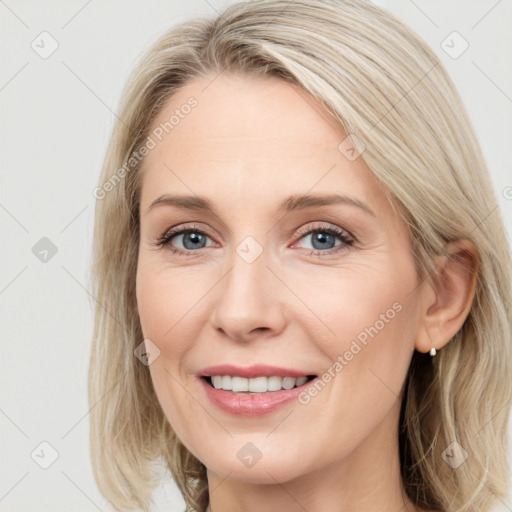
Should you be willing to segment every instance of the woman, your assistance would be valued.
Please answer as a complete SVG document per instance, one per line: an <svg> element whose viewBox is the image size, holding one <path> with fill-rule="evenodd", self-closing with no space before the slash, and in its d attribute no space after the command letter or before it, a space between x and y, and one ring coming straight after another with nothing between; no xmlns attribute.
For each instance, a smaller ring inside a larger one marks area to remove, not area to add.
<svg viewBox="0 0 512 512"><path fill-rule="evenodd" d="M98 301L90 374L91 437L94 472L101 490L117 509L149 509L152 489L159 483L154 461L164 460L180 489L189 511L396 511L400 510L487 511L505 491L507 419L512 393L507 367L510 363L512 264L504 230L483 158L460 98L437 57L415 34L386 12L363 0L300 1L259 0L233 5L215 20L194 20L172 29L153 46L134 72L124 96L97 191L93 278Z"/></svg>

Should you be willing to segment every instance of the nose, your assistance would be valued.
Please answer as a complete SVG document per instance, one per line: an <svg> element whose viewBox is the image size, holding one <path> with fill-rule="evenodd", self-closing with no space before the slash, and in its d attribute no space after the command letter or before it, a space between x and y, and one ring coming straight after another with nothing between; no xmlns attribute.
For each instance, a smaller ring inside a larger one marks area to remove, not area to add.
<svg viewBox="0 0 512 512"><path fill-rule="evenodd" d="M230 269L219 284L212 317L212 323L215 329L230 338L238 342L245 342L255 339L274 337L284 330L286 323L285 309L284 304L285 295L282 284L268 265L267 251L263 250L257 259L251 262L247 261L234 250Z"/></svg>

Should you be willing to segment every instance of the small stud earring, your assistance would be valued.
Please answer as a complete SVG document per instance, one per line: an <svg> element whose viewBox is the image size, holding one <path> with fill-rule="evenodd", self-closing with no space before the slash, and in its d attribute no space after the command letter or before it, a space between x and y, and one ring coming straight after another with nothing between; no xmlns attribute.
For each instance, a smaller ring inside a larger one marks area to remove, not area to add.
<svg viewBox="0 0 512 512"><path fill-rule="evenodd" d="M436 355L436 350L433 346L430 351L430 356L432 356L432 357Z"/></svg>

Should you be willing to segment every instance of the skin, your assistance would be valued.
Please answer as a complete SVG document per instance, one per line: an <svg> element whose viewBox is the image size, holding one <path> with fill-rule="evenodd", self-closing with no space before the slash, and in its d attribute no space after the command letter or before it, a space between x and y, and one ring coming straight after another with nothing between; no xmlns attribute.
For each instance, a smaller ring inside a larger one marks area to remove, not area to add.
<svg viewBox="0 0 512 512"><path fill-rule="evenodd" d="M193 95L199 103L145 158L140 207L140 245L136 283L138 307L143 334L161 350L149 369L163 411L182 442L207 468L211 510L216 512L239 511L418 511L406 497L401 486L397 434L401 390L414 349L427 353L433 346L440 350L462 326L474 296L476 252L470 242L451 243L447 250L467 255L452 261L439 257L438 264L443 276L435 285L418 281L406 225L394 212L362 157L350 162L337 148L347 135L307 92L273 77L259 78L225 74L192 80L168 101L153 126L164 122ZM297 402L257 419L240 417L221 411L207 399L196 373L208 365L227 363L246 365L260 363L291 367L321 375L343 354L361 331L375 323L396 302L402 308L306 406ZM329 194L336 191L368 204L374 215L352 205L336 204L283 213L276 210L280 202L291 194ZM214 204L217 214L165 205L148 210L151 203L164 193L204 196ZM173 226L192 227L208 234L203 248L195 249L178 234L167 246L158 247L154 242ZM331 224L343 230L356 240L336 253L330 249L344 243L336 237L327 248L313 245L313 235ZM250 264L236 253L237 246L250 234L264 251ZM236 454L249 441L261 452L261 460L247 468ZM171 247L190 252L186 255L171 253Z"/></svg>

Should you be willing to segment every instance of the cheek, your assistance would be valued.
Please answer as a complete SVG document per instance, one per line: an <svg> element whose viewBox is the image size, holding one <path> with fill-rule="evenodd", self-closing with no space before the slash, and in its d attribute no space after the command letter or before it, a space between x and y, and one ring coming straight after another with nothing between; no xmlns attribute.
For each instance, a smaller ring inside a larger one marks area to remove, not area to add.
<svg viewBox="0 0 512 512"><path fill-rule="evenodd" d="M205 323L205 318L198 318L201 313L200 303L210 286L198 277L199 273L187 268L170 268L162 262L142 257L138 266L136 290L139 315L144 338L150 339L159 349L159 355L149 367L152 381L159 402L169 422L180 439L186 442L190 434L190 418L195 417L194 424L206 429L207 425L200 424L206 420L202 415L196 400L187 389L193 379L186 361L198 338L201 327ZM191 411L196 412L191 417Z"/></svg>
<svg viewBox="0 0 512 512"><path fill-rule="evenodd" d="M198 311L196 307L204 293L204 285L199 278L197 273L188 272L187 269L166 268L160 262L141 264L137 273L137 301L141 325L144 337L152 340L159 348L162 356L178 360L188 348L188 344L195 338L194 333L189 332L191 327L199 326L199 322L191 323L188 317Z"/></svg>
<svg viewBox="0 0 512 512"><path fill-rule="evenodd" d="M301 424L302 435L311 445L311 453L321 453L327 438L330 445L328 459L333 461L346 456L359 445L384 422L390 421L389 428L393 428L390 412L399 413L400 393L408 368L413 349L415 326L415 305L407 301L407 292L384 282L374 283L373 294L370 301L365 293L355 293L336 301L337 316L332 315L331 325L337 336L324 336L320 348L329 362L320 377L323 383L318 385L318 390L309 389L307 395L302 396L299 407L304 408L305 417L316 417L315 422L305 421ZM333 309L334 305L326 303L326 307Z"/></svg>
<svg viewBox="0 0 512 512"><path fill-rule="evenodd" d="M190 324L187 314L200 297L199 282L181 276L179 270L164 268L160 262L149 262L141 258L137 273L136 293L140 320L144 337L156 345L160 351L159 355L149 367L151 378L156 395L164 413L176 434L185 443L190 434L188 431L190 424L187 420L190 410L194 411L197 405L191 395L185 391L187 376L182 373L182 363L192 344L192 340L197 339L195 333L185 331L198 323Z"/></svg>
<svg viewBox="0 0 512 512"><path fill-rule="evenodd" d="M337 273L330 269L331 280L321 279L313 275L310 281L315 283L317 293L312 293L306 286L296 292L319 317L307 316L308 320L302 320L304 329L312 333L312 325L320 326L322 334L314 339L318 349L326 355L327 364L322 375L325 385L316 396L304 397L304 402L316 401L333 410L329 416L334 425L346 425L347 413L353 418L374 417L383 417L397 399L407 372L414 345L414 340L418 319L417 304L413 292L417 279L413 260L405 255L401 258L381 257L365 264L358 263L342 269Z"/></svg>
<svg viewBox="0 0 512 512"><path fill-rule="evenodd" d="M373 351L367 349L398 351L401 346L409 345L414 335L414 327L416 319L414 297L411 293L417 281L413 260L404 252L403 256L383 253L367 254L364 259L348 259L345 266L338 268L311 268L307 279L298 279L296 274L288 276L288 282L293 282L293 291L301 300L303 313L295 316L305 333L317 333L311 339L331 361L335 361L338 355L343 354L353 348L352 354L347 354L348 358L361 359L360 354ZM357 344L363 349L358 351Z"/></svg>

